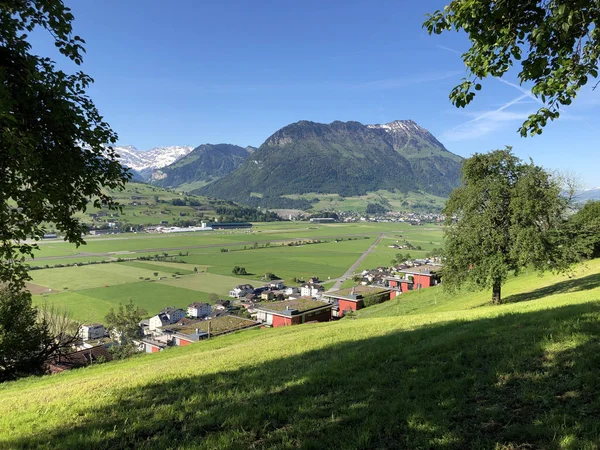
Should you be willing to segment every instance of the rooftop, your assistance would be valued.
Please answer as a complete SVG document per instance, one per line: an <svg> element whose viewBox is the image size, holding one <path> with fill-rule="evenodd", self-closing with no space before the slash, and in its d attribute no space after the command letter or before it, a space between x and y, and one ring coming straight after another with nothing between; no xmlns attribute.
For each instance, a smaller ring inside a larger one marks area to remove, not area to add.
<svg viewBox="0 0 600 450"><path fill-rule="evenodd" d="M262 309L271 311L282 312L286 310L296 310L299 312L301 312L317 308L319 307L328 306L328 304L324 302L318 301L311 298L301 297L294 300L287 300L275 302L265 303L261 303L258 307Z"/></svg>
<svg viewBox="0 0 600 450"><path fill-rule="evenodd" d="M326 296L334 297L338 297L349 298L354 290L354 294L363 296L377 294L390 291L389 289L370 286L362 285L357 285L357 286L336 291L325 293Z"/></svg>
<svg viewBox="0 0 600 450"><path fill-rule="evenodd" d="M194 302L187 306L190 308L197 308L205 306L211 306L207 303L199 302Z"/></svg>
<svg viewBox="0 0 600 450"><path fill-rule="evenodd" d="M231 315L227 315L225 316L221 316L214 319L206 320L193 320L187 321L182 325L176 324L164 327L165 330L171 330L181 334L194 334L198 328L200 332L208 332L209 322L211 326L211 335L214 336L220 334L245 328L256 325L258 324L251 320Z"/></svg>
<svg viewBox="0 0 600 450"><path fill-rule="evenodd" d="M423 274L428 274L438 272L441 270L442 266L441 265L423 264L425 265L416 266L399 270L403 273L416 274L422 273Z"/></svg>

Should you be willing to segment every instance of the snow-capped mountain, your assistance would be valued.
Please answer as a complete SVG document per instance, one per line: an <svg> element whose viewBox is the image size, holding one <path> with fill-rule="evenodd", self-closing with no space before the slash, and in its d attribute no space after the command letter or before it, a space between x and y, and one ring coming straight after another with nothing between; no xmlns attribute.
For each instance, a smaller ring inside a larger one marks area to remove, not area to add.
<svg viewBox="0 0 600 450"><path fill-rule="evenodd" d="M142 174L146 173L151 174L152 170L162 168L171 164L191 152L194 147L190 146L179 146L157 147L147 151L141 151L132 146L115 146L115 150L119 157L120 163Z"/></svg>
<svg viewBox="0 0 600 450"><path fill-rule="evenodd" d="M593 188L585 189L580 191L575 194L575 201L582 203L586 202L590 200L600 200L600 187Z"/></svg>

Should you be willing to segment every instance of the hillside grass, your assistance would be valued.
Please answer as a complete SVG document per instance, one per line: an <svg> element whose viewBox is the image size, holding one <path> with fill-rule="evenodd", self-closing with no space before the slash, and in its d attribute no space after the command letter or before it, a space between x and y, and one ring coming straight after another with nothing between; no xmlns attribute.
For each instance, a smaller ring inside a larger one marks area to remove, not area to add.
<svg viewBox="0 0 600 450"><path fill-rule="evenodd" d="M209 218L215 214L214 207L206 197L185 195L201 203L203 207L197 208L186 206L173 206L171 203L173 199L183 199L184 196L179 193L184 189L174 191L142 183L130 182L125 185L124 190L107 190L110 194L123 208L122 212L104 210L109 213L109 216L95 220L91 219L89 214L96 213L102 210L89 205L85 213L79 213L75 215L85 223L99 225L106 223L107 219L115 219L125 221L132 224L152 225L164 220L172 222L182 218L198 218L200 212ZM180 217L180 213L186 215Z"/></svg>
<svg viewBox="0 0 600 450"><path fill-rule="evenodd" d="M303 199L311 201L316 199L319 200L311 205L311 209L315 211L323 210L346 211L365 213L368 203L375 203L380 204L392 211L419 212L441 211L447 199L446 198L420 192L393 192L386 190L378 190L380 191L370 192L361 196L352 196L344 197L338 194L332 194L312 193L283 195L283 197L294 199Z"/></svg>
<svg viewBox="0 0 600 450"><path fill-rule="evenodd" d="M596 373L600 362L600 283L594 278L599 264L596 260L566 286L563 279L526 276L508 281L506 289L516 302L493 307L478 307L473 299L460 297L445 299L454 310L435 312L424 303L417 314L395 315L273 329L254 329L180 348L46 377L26 379L0 385L0 448L180 448L185 449L320 448L537 449L600 449L600 379Z"/></svg>
<svg viewBox="0 0 600 450"><path fill-rule="evenodd" d="M540 299L549 296L567 295L571 297L578 296L584 298L590 293L586 291L593 291L600 286L600 258L580 265L570 274L555 274L547 273L541 276L535 270L529 270L517 277L512 277L502 288L503 303L518 303L522 301ZM491 291L472 291L446 292L442 285L437 287L404 293L390 301L361 310L357 312L357 317L366 318L384 317L466 310L476 308L494 308L490 303L491 297Z"/></svg>

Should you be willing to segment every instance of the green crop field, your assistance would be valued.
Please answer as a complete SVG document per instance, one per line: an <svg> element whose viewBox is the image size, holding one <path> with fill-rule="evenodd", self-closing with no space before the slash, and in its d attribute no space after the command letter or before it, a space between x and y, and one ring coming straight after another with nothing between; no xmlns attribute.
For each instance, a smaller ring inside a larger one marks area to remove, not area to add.
<svg viewBox="0 0 600 450"><path fill-rule="evenodd" d="M176 278L169 278L163 281L157 282L163 285L172 286L209 293L216 293L225 298L230 290L235 286L239 284L244 284L248 283L257 286L264 284L264 282L257 281L251 278L244 278L227 276L209 273L199 273L192 276Z"/></svg>
<svg viewBox="0 0 600 450"><path fill-rule="evenodd" d="M600 379L596 373L600 364L600 259L579 268L575 277L524 275L507 281L505 290L507 305L486 306L489 293L460 293L450 297L437 287L401 296L398 301L367 308L355 319L274 329L253 329L188 346L55 375L6 383L0 386L0 448L93 448L103 449L138 448L235 449L258 448L292 448L565 449L600 449Z"/></svg>
<svg viewBox="0 0 600 450"><path fill-rule="evenodd" d="M182 259L192 264L206 264L210 273L231 274L231 269L236 265L245 267L248 272L260 276L267 272L271 272L283 279L291 281L293 277L306 279L312 276L318 276L322 279L334 278L342 275L372 243L374 239L361 239L350 241L332 242L291 247L287 246L274 246L252 250L246 250L208 255L202 254L192 254Z"/></svg>
<svg viewBox="0 0 600 450"><path fill-rule="evenodd" d="M154 315L167 306L186 308L188 304L194 301L209 302L208 293L191 290L173 286L164 285L157 282L139 282L93 288L55 294L33 296L34 303L40 305L47 303L69 311L74 319L84 322L103 322L105 316L112 307L116 309L120 303L126 304L130 301L147 311L148 316Z"/></svg>
<svg viewBox="0 0 600 450"><path fill-rule="evenodd" d="M166 306L185 307L193 301L208 301L209 293L215 293L223 297L227 296L230 289L237 284L248 283L261 284L249 278L240 278L199 272L194 274L192 265L157 262L133 261L125 262L32 271L33 283L38 286L50 288L52 293L33 296L36 304L48 303L70 312L73 318L85 322L102 321L111 306L117 308L119 304L131 301L153 315ZM174 277L174 273L179 272L183 275ZM187 271L180 267L185 266Z"/></svg>

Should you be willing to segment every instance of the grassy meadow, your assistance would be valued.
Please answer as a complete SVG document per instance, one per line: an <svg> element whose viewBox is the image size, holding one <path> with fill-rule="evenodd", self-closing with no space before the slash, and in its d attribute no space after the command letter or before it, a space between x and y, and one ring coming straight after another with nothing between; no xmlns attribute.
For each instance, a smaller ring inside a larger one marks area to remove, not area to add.
<svg viewBox="0 0 600 450"><path fill-rule="evenodd" d="M600 362L600 259L579 268L574 277L526 274L508 281L504 290L507 303L499 306L487 306L488 293L460 293L450 297L438 287L399 297L398 301L367 308L355 319L274 329L254 329L184 347L40 378L31 378L0 385L0 448L170 448L193 449L302 448L544 449L600 449L600 378L596 375Z"/></svg>

